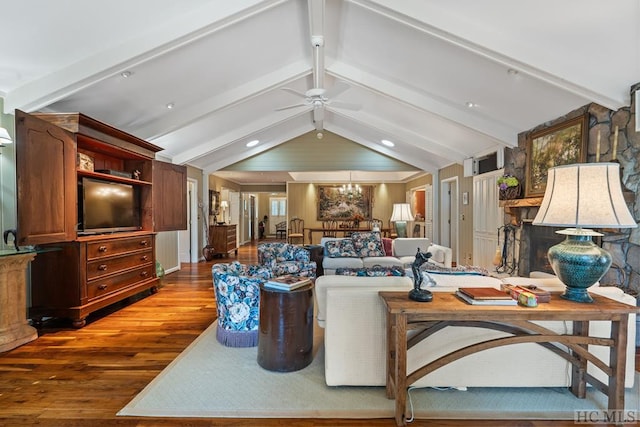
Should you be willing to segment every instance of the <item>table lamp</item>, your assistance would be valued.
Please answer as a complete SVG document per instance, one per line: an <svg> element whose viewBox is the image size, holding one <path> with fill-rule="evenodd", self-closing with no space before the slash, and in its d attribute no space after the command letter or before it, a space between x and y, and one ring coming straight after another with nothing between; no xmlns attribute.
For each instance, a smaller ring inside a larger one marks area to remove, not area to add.
<svg viewBox="0 0 640 427"><path fill-rule="evenodd" d="M566 235L566 240L548 249L548 256L552 269L566 287L563 298L571 301L587 303L593 301L586 289L601 279L610 267L612 260L611 256L607 251L593 243L592 236L602 236L603 234L584 227L605 228L631 228L638 227L627 206L622 193L618 163L588 163L559 166L549 169L546 190L538 213L533 221L533 225L570 227L555 233Z"/></svg>
<svg viewBox="0 0 640 427"><path fill-rule="evenodd" d="M407 237L407 221L412 221L415 219L411 213L410 206L408 203L394 203L393 208L392 215L390 221L395 223L397 233L397 237Z"/></svg>
<svg viewBox="0 0 640 427"><path fill-rule="evenodd" d="M220 202L220 206L222 210L223 216L223 223L226 223L225 216L227 215L225 215L227 207L229 206L228 201L224 200Z"/></svg>

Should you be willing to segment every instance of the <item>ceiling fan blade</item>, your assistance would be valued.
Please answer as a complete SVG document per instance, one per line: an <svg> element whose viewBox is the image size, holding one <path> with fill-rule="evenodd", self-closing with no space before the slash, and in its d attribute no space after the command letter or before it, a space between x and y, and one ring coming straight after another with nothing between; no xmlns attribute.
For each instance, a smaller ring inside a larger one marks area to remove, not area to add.
<svg viewBox="0 0 640 427"><path fill-rule="evenodd" d="M343 109L354 110L360 110L362 107L362 105L353 103L350 103L338 101L328 101L327 104L328 105L332 107Z"/></svg>
<svg viewBox="0 0 640 427"><path fill-rule="evenodd" d="M297 104L276 108L275 111L279 111L291 109L300 107L304 107L308 106L308 105L304 103L300 103L298 104Z"/></svg>
<svg viewBox="0 0 640 427"><path fill-rule="evenodd" d="M302 98L306 98L307 97L306 94L303 93L291 88L286 87L282 87L281 90L285 91L300 97Z"/></svg>
<svg viewBox="0 0 640 427"><path fill-rule="evenodd" d="M345 91L351 87L348 83L339 80L330 88L326 90L324 96L330 99Z"/></svg>
<svg viewBox="0 0 640 427"><path fill-rule="evenodd" d="M313 118L314 122L322 122L324 118L324 107L317 107L313 109Z"/></svg>

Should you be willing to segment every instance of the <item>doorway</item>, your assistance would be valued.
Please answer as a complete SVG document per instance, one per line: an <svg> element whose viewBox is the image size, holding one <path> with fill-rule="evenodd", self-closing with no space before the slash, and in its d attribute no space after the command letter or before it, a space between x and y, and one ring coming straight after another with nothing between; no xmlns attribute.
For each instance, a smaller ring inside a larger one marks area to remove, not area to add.
<svg viewBox="0 0 640 427"><path fill-rule="evenodd" d="M440 243L443 246L452 248L453 262L457 262L459 258L458 250L458 220L459 216L458 209L458 177L454 177L441 181L440 228L441 230Z"/></svg>
<svg viewBox="0 0 640 427"><path fill-rule="evenodd" d="M197 181L187 177L187 229L178 231L179 251L179 261L182 263L197 263L199 260L198 233L198 212Z"/></svg>

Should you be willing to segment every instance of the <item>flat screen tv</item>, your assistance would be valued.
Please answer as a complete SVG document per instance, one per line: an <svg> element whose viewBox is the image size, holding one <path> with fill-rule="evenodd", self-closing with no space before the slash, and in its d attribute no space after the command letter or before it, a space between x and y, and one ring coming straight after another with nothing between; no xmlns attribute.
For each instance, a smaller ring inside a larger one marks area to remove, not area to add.
<svg viewBox="0 0 640 427"><path fill-rule="evenodd" d="M78 233L83 234L107 233L137 230L141 229L140 212L140 199L139 188L130 184L115 182L92 178L83 177L79 183L78 200L78 214L79 218Z"/></svg>

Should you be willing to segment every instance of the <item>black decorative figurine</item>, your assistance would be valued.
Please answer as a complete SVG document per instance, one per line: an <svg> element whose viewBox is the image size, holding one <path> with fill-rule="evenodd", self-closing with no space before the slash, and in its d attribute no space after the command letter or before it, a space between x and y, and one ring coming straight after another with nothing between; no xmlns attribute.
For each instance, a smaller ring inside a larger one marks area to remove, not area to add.
<svg viewBox="0 0 640 427"><path fill-rule="evenodd" d="M409 299L421 302L428 302L432 301L433 297L432 293L429 291L421 288L423 277L419 269L420 266L427 261L433 255L429 252L423 252L418 248L414 261L411 268L413 273L414 287L409 293ZM433 278L429 280L433 283Z"/></svg>

